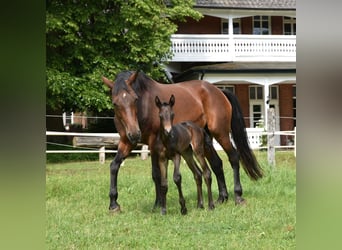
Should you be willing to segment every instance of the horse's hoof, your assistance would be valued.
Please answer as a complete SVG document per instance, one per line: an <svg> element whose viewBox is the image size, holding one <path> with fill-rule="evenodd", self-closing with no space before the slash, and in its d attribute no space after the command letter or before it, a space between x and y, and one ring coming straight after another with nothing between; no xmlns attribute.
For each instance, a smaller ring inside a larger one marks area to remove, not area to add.
<svg viewBox="0 0 342 250"><path fill-rule="evenodd" d="M160 202L158 201L156 201L153 206L152 208L152 212L154 212L161 207Z"/></svg>
<svg viewBox="0 0 342 250"><path fill-rule="evenodd" d="M114 215L112 214L117 214L121 212L120 206L118 206L114 208L109 208L109 214Z"/></svg>
<svg viewBox="0 0 342 250"><path fill-rule="evenodd" d="M164 215L162 216L166 215L166 209L162 209L161 211L161 215Z"/></svg>
<svg viewBox="0 0 342 250"><path fill-rule="evenodd" d="M214 210L215 208L214 204L210 205L208 207L209 210Z"/></svg>
<svg viewBox="0 0 342 250"><path fill-rule="evenodd" d="M182 215L186 215L187 213L187 208L185 207L183 208L181 208L181 213Z"/></svg>
<svg viewBox="0 0 342 250"><path fill-rule="evenodd" d="M235 205L246 205L247 203L247 202L244 198L240 197L237 197L235 200Z"/></svg>
<svg viewBox="0 0 342 250"><path fill-rule="evenodd" d="M201 209L205 209L204 208L203 204L199 204L198 206L197 204L197 208Z"/></svg>
<svg viewBox="0 0 342 250"><path fill-rule="evenodd" d="M216 202L217 204L221 204L228 201L228 196L224 196L223 198L223 196L219 196Z"/></svg>

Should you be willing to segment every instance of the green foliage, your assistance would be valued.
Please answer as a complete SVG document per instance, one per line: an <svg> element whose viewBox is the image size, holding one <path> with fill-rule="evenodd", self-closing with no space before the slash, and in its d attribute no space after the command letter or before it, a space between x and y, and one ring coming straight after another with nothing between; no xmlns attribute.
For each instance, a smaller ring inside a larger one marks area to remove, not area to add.
<svg viewBox="0 0 342 250"><path fill-rule="evenodd" d="M167 216L161 216L159 210L151 212L155 191L151 176L151 163L150 159L143 161L138 157L129 157L120 169L118 180L119 196L118 200L122 210L121 214L112 215L108 214L109 169L110 159L103 166L97 162L90 162L59 164L48 164L46 170L46 249L53 249L296 249L296 163L292 151L276 153L277 167L267 166L267 153L256 151L256 156L265 170L265 177L256 182L252 181L241 170L241 180L244 190L244 196L247 201L246 206L235 206L233 200L233 174L226 157L221 150L219 153L222 158L230 197L228 202L223 204L217 204L213 211L208 211L206 203L207 199L205 184L202 185L206 209L202 210L196 208L196 186L191 172L182 160L181 169L183 191L189 213L183 217L180 212L177 189L172 179L173 166L169 163L169 188L167 198ZM213 179L212 185L214 198L218 197L216 178Z"/></svg>
<svg viewBox="0 0 342 250"><path fill-rule="evenodd" d="M108 91L101 81L102 74L112 78L119 72L126 69L141 69L155 78L162 77L160 68L152 65L168 59L170 55L170 36L178 29L172 20L181 20L188 16L198 19L202 17L200 13L192 9L192 1L171 1L171 6L166 6L164 1L158 0L104 0L100 1L80 0L67 1L59 0L48 0L46 4L46 38L47 92L47 105L53 109L72 110L76 111L91 110L101 111L110 108L110 100L108 96Z"/></svg>

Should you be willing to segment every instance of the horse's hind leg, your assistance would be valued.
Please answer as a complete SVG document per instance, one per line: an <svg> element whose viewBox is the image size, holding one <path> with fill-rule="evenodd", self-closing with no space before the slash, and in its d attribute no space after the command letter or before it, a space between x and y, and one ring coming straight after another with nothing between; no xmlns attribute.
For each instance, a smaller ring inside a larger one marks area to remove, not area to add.
<svg viewBox="0 0 342 250"><path fill-rule="evenodd" d="M204 208L203 203L202 183L202 172L198 167L194 160L193 156L193 152L190 146L189 149L184 152L183 153L182 155L193 174L196 182L197 190L197 207L200 208Z"/></svg>
<svg viewBox="0 0 342 250"><path fill-rule="evenodd" d="M242 188L240 180L240 174L239 169L240 171L239 159L239 155L236 149L232 147L232 149L231 151L227 153L229 158L229 160L233 170L234 180L234 190L235 200L235 204L241 204L245 203L245 201L243 197L242 199L242 195L243 193Z"/></svg>
<svg viewBox="0 0 342 250"><path fill-rule="evenodd" d="M234 182L234 186L235 204L241 204L245 202L245 201L242 197L243 192L242 190L242 186L240 180L240 167L239 162L240 158L238 153L236 149L232 146L229 136L221 137L222 138L216 138L227 154L229 159L229 161L233 170Z"/></svg>
<svg viewBox="0 0 342 250"><path fill-rule="evenodd" d="M187 209L185 204L185 200L182 191L181 183L182 179L180 172L180 162L181 158L179 154L176 154L175 158L174 159L174 166L173 179L177 187L179 195L179 201L181 208L181 214L185 215L186 213L187 215Z"/></svg>
<svg viewBox="0 0 342 250"><path fill-rule="evenodd" d="M219 192L219 196L217 200L218 203L223 203L223 202L228 200L228 193L225 180L223 167L222 164L222 160L221 160L213 146L212 142L212 138L211 138L207 135L204 140L204 148L205 156L209 163L216 177Z"/></svg>

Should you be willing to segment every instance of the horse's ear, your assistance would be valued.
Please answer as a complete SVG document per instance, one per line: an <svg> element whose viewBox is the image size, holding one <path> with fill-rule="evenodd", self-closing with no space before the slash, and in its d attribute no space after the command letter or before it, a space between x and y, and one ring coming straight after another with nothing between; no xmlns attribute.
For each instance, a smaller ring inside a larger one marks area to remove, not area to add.
<svg viewBox="0 0 342 250"><path fill-rule="evenodd" d="M126 81L126 84L130 86L132 86L132 85L136 79L139 73L139 70L136 71L132 74L131 75Z"/></svg>
<svg viewBox="0 0 342 250"><path fill-rule="evenodd" d="M175 104L175 98L173 94L172 94L170 98L169 103L171 107Z"/></svg>
<svg viewBox="0 0 342 250"><path fill-rule="evenodd" d="M110 81L110 80L103 76L102 75L102 80L106 86L107 85L111 90L114 86L114 82Z"/></svg>
<svg viewBox="0 0 342 250"><path fill-rule="evenodd" d="M162 105L160 100L158 96L156 96L155 99L155 103L158 108L160 108Z"/></svg>

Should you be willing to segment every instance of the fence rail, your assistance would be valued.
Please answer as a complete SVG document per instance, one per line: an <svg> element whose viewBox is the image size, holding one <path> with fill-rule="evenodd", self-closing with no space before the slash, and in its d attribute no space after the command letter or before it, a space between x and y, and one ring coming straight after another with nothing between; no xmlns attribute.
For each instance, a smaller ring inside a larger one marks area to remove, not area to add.
<svg viewBox="0 0 342 250"><path fill-rule="evenodd" d="M291 148L295 149L295 144L296 130L290 131L276 131L272 133L265 131L261 128L246 128L250 145L252 149L260 149L267 148L267 146L262 146L262 136L266 136L270 134L277 135L286 135L294 137L294 141L293 145L275 145L275 148ZM46 136L71 136L94 137L102 137L115 138L119 139L120 137L118 133L86 133L68 132L46 131ZM117 150L99 149L85 149L81 150L46 150L46 153L117 153ZM149 153L149 150L144 148L137 150L132 150L132 153ZM214 139L214 146L216 150L222 150L222 147Z"/></svg>

